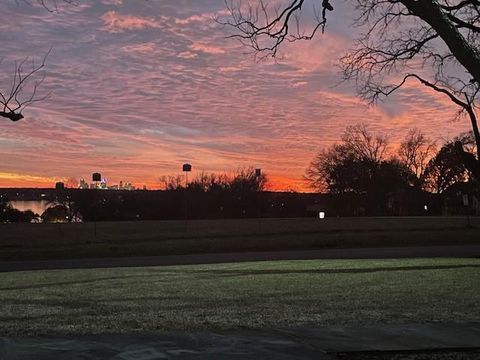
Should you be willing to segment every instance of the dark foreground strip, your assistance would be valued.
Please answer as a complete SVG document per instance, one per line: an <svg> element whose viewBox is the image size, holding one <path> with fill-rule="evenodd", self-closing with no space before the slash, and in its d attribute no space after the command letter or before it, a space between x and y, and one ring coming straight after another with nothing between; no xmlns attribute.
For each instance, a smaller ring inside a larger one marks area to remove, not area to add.
<svg viewBox="0 0 480 360"><path fill-rule="evenodd" d="M468 348L436 349L409 350L401 351L371 351L347 352L331 353L332 359L343 360L421 360L431 359L440 360L475 360L480 359L480 347Z"/></svg>
<svg viewBox="0 0 480 360"><path fill-rule="evenodd" d="M299 360L303 359L334 360L338 359L369 360L398 359L406 360L427 359L460 359L464 360L477 359L480 354L480 323L432 323L428 324L373 325L361 327L306 327L252 330L246 329L212 332L189 332L105 334L89 335L46 337L0 338L0 359L17 360L62 360L81 359L150 360L173 359L262 359Z"/></svg>
<svg viewBox="0 0 480 360"><path fill-rule="evenodd" d="M139 257L99 258L56 260L21 261L0 261L0 272L35 270L68 269L97 268L130 267L185 265L225 263L258 261L295 260L333 259L385 259L408 258L480 258L480 245L454 245L452 246L428 246L406 247L364 248L340 249L321 249L286 251L204 254L179 255Z"/></svg>

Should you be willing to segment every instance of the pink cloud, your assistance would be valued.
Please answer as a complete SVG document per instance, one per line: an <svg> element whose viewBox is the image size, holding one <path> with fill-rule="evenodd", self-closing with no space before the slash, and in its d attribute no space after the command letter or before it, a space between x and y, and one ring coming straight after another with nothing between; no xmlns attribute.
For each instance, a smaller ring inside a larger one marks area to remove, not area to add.
<svg viewBox="0 0 480 360"><path fill-rule="evenodd" d="M123 0L101 0L102 4L109 5L121 5L123 4Z"/></svg>
<svg viewBox="0 0 480 360"><path fill-rule="evenodd" d="M204 52L204 53L217 55L219 54L223 54L226 52L223 48L209 44L202 43L198 42L194 43L195 44L190 45L190 49L194 51Z"/></svg>
<svg viewBox="0 0 480 360"><path fill-rule="evenodd" d="M146 28L160 28L160 24L156 19L129 15L121 15L116 12L112 10L107 12L101 16L102 21L103 19L104 25L103 30L113 33L119 33L123 32L127 30L140 30Z"/></svg>
<svg viewBox="0 0 480 360"><path fill-rule="evenodd" d="M126 45L122 47L122 51L123 50L129 53L137 53L146 54L154 52L156 48L156 44L153 42L146 42L148 43L136 44Z"/></svg>
<svg viewBox="0 0 480 360"><path fill-rule="evenodd" d="M174 21L178 24L183 25L187 25L193 22L211 22L214 17L214 15L210 14L196 14L184 19L177 19Z"/></svg>

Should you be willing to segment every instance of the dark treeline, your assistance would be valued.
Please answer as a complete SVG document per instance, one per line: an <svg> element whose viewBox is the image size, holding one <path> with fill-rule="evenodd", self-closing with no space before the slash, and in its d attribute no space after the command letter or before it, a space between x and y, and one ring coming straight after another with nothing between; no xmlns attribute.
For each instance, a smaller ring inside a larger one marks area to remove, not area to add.
<svg viewBox="0 0 480 360"><path fill-rule="evenodd" d="M186 184L184 176L167 176L159 179L163 190L153 191L121 191L62 189L57 190L11 189L0 190L0 222L58 222L198 219L318 216L321 211L329 216L387 216L480 214L479 194L480 166L477 157L474 139L470 133L462 134L439 147L418 130L411 130L395 150L385 135L371 133L364 125L358 125L347 128L340 142L320 151L306 171L306 178L317 193L278 193L265 191L267 177L251 168L239 170L231 175L199 174ZM50 207L42 214L14 210L8 200L47 200Z"/></svg>
<svg viewBox="0 0 480 360"><path fill-rule="evenodd" d="M436 143L416 129L411 130L396 148L391 145L387 136L383 134L374 134L364 125L348 126L339 142L319 152L306 170L306 178L314 189L320 192L335 194L344 199L350 198L357 215L416 215L418 210L415 203L424 202L425 212L429 209L427 200L434 194L440 195L443 200L443 213L448 214L462 213L469 211L477 215L480 211L479 199L480 163L477 156L474 135L470 133L462 134L451 140L447 141L438 149Z"/></svg>
<svg viewBox="0 0 480 360"><path fill-rule="evenodd" d="M4 189L1 195L3 200L0 204L0 217L4 214L3 221L23 221L9 216L11 212L20 212L9 207L8 200L37 200L42 199L49 202L49 208L41 215L41 219L46 222L57 221L82 221L130 220L177 219L242 218L264 216L303 216L302 209L306 206L298 206L295 200L288 200L290 208L287 213L285 201L269 198L267 207L264 189L267 180L265 175L256 173L255 169L241 169L232 175L201 174L189 181L186 188L184 178L171 176L162 178L161 182L165 189L157 191L119 191L93 190L65 189L44 191L26 190L20 194L18 189L10 190Z"/></svg>
<svg viewBox="0 0 480 360"><path fill-rule="evenodd" d="M242 192L234 193L227 191L201 191L190 189L186 191L182 188L174 190L142 191L115 191L66 189L61 192L53 189L0 189L5 198L34 200L42 194L53 204L43 213L42 220L48 222L91 221L183 220L186 214L189 219L253 218L259 217L266 218L317 217L320 211L326 212L327 217L369 215L362 210L368 207L368 198L363 195L352 195L282 192ZM411 215L427 215L423 208L424 204L429 204L428 215L441 215L441 196L422 192L420 197L411 198L407 211ZM33 218L9 218L9 211L3 216L0 208L0 222L31 222ZM404 215L391 208L384 215ZM185 212L185 198L187 198L187 214ZM14 209L14 213L21 213Z"/></svg>
<svg viewBox="0 0 480 360"><path fill-rule="evenodd" d="M48 199L52 199L52 205L42 216L44 221L53 222L77 221L81 219L85 221L117 221L140 220L166 220L191 219L252 218L257 217L302 217L308 215L307 209L308 205L315 203L315 199L323 196L318 194L308 194L265 192L257 192L242 190L234 193L225 189L206 191L191 188L187 190L180 188L175 190L141 191L115 191L66 189L61 192L52 189L44 190L20 189L20 195L27 194L27 197L22 196L15 199L32 199L35 194L45 193ZM3 221L8 220L13 222L24 220L3 217ZM1 191L7 198L10 190L2 189Z"/></svg>

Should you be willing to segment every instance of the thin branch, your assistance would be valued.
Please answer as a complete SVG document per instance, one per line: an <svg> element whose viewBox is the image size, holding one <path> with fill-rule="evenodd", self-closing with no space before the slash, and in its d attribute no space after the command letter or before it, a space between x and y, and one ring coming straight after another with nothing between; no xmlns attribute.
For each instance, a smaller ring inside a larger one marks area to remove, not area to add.
<svg viewBox="0 0 480 360"><path fill-rule="evenodd" d="M23 119L22 111L27 107L36 102L42 101L49 97L50 94L40 97L37 96L38 89L42 84L45 78L45 73L43 70L46 64L46 61L52 50L51 48L45 55L39 65L36 65L34 60L30 60L31 68L29 71L25 71L25 67L29 60L27 57L19 63L15 63L15 69L10 90L8 96L1 92L0 93L0 106L4 108L0 112L0 116L10 119L12 121L17 121ZM27 88L30 88L30 94L25 97L25 92ZM39 78L34 78L37 74L41 74Z"/></svg>

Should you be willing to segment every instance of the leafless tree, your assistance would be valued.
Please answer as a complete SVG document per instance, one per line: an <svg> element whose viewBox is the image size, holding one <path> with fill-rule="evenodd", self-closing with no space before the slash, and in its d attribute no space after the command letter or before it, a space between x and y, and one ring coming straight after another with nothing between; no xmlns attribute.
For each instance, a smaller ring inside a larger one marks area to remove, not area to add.
<svg viewBox="0 0 480 360"><path fill-rule="evenodd" d="M370 186L369 179L387 159L388 155L388 138L385 134L373 133L363 124L351 126L347 126L341 138L341 142L321 150L312 161L306 171L305 178L314 189L323 192L328 192L341 193L351 191L358 191L362 192L366 187Z"/></svg>
<svg viewBox="0 0 480 360"><path fill-rule="evenodd" d="M5 92L0 91L0 116L10 119L12 121L16 121L20 120L24 117L22 111L30 105L36 102L44 100L50 95L48 94L41 96L38 95L38 90L45 78L45 73L44 69L46 60L51 51L49 51L43 58L40 63L36 63L34 59L26 58L19 62L15 62L14 71L9 89ZM8 89L8 85L5 87Z"/></svg>
<svg viewBox="0 0 480 360"><path fill-rule="evenodd" d="M159 178L159 182L161 186L162 190L177 190L181 189L185 187L185 181L184 177L180 175L173 176L169 175L171 176L162 176Z"/></svg>
<svg viewBox="0 0 480 360"><path fill-rule="evenodd" d="M390 95L411 80L415 80L433 90L446 96L459 108L459 112L467 115L470 120L477 148L480 148L480 134L477 115L479 104L480 80L480 0L352 0L358 15L353 21L360 29L361 33L354 46L340 61L344 80L354 80L360 96L372 102ZM263 0L259 0L253 4L245 6L240 2L226 4L229 14L227 19L219 22L234 28L235 32L231 37L238 38L243 43L251 46L259 55L276 57L280 46L286 41L310 40L316 35L319 28L325 29L327 22L327 11L334 9L328 1L322 1L321 14L316 10L316 26L305 34L301 32L299 23L302 15L302 9L317 2L313 0L285 0L279 8L271 9Z"/></svg>
<svg viewBox="0 0 480 360"><path fill-rule="evenodd" d="M375 134L370 131L364 123L351 126L347 126L346 129L341 138L344 145L351 153L355 154L360 159L369 161L375 164L377 164L384 160L388 150L388 137L384 134Z"/></svg>
<svg viewBox="0 0 480 360"><path fill-rule="evenodd" d="M398 153L400 159L415 175L417 179L421 179L429 160L434 156L436 149L436 143L430 139L418 129L411 129L401 143Z"/></svg>

